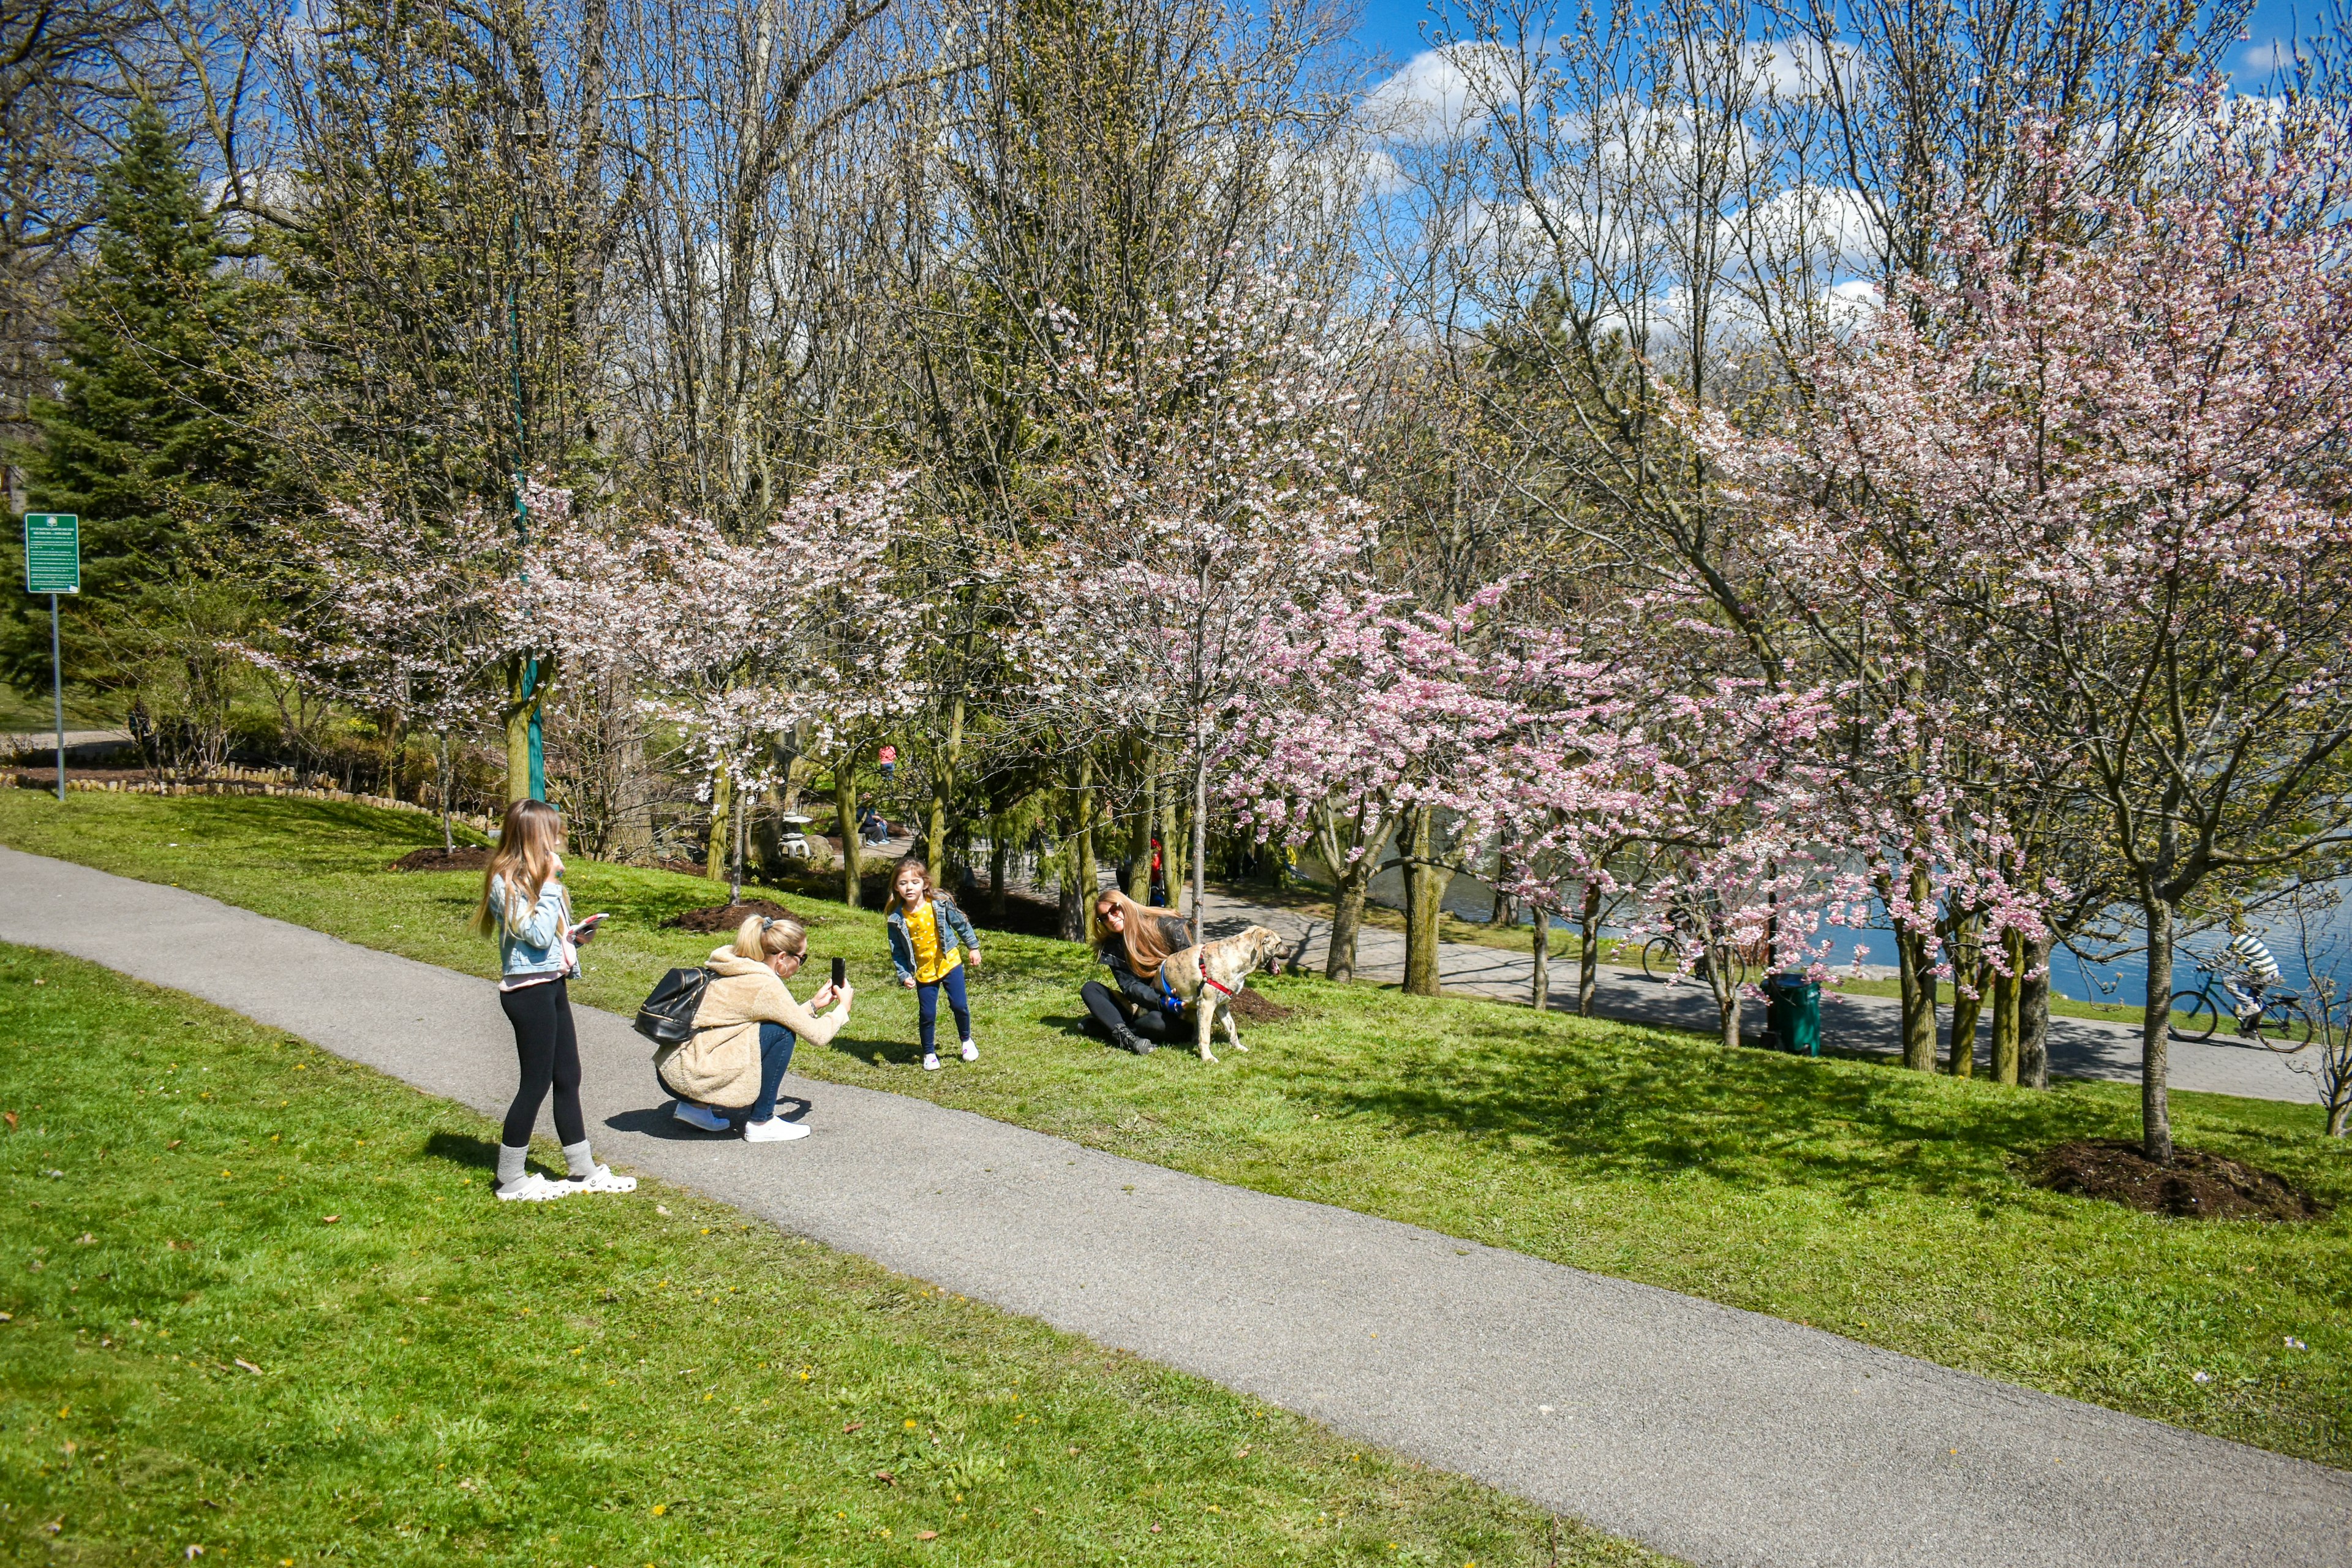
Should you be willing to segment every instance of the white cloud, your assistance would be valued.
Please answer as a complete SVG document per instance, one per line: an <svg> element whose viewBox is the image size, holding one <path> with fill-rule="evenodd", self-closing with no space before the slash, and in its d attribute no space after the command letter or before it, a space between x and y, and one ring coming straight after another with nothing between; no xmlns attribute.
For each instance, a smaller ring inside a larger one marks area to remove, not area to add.
<svg viewBox="0 0 2352 1568"><path fill-rule="evenodd" d="M1471 134L1485 121L1490 102L1509 89L1512 57L1501 45L1465 41L1423 52L1370 91L1359 110L1367 132L1379 140L1418 144L1441 142Z"/></svg>
<svg viewBox="0 0 2352 1568"><path fill-rule="evenodd" d="M2266 41L2250 44L2239 52L2232 72L2233 79L2240 83L2253 87L2267 82L2277 73L2292 73L2304 56L2293 39L2273 37Z"/></svg>
<svg viewBox="0 0 2352 1568"><path fill-rule="evenodd" d="M1790 258L1801 251L1813 255L1832 272L1850 272L1870 267L1880 246L1876 221L1861 193L1846 187L1806 185L1787 188L1731 222L1749 228L1756 243L1769 253Z"/></svg>

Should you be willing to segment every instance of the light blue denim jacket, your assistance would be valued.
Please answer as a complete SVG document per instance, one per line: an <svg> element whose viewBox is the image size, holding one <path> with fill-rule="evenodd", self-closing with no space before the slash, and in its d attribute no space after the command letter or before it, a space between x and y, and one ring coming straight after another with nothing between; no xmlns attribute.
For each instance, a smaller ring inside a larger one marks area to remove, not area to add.
<svg viewBox="0 0 2352 1568"><path fill-rule="evenodd" d="M564 975L571 972L561 938L571 922L570 900L559 870L543 884L536 906L519 921L509 912L504 877L493 877L489 888L490 906L502 915L499 931L502 976L507 979L541 975Z"/></svg>
<svg viewBox="0 0 2352 1568"><path fill-rule="evenodd" d="M950 946L959 946L968 952L978 946L976 934L969 921L951 900L943 897L932 900L933 920L941 942L943 959ZM887 921L891 959L898 977L902 982L916 978L917 964L910 936L907 930L903 910L894 897Z"/></svg>

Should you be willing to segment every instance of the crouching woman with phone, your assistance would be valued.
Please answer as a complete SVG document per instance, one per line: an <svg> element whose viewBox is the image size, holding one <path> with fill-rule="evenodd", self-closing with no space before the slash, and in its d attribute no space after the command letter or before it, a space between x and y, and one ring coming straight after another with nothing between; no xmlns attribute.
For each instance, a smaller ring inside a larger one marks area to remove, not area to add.
<svg viewBox="0 0 2352 1568"><path fill-rule="evenodd" d="M852 987L845 981L825 984L803 1006L785 985L806 961L805 929L794 920L754 915L744 920L732 944L715 949L705 963L711 975L694 1017L694 1033L685 1043L656 1054L656 1077L676 1098L675 1119L704 1131L724 1132L735 1124L730 1111L740 1115L746 1142L782 1142L805 1137L810 1129L774 1115L778 1091L797 1041L826 1045L849 1018Z"/></svg>

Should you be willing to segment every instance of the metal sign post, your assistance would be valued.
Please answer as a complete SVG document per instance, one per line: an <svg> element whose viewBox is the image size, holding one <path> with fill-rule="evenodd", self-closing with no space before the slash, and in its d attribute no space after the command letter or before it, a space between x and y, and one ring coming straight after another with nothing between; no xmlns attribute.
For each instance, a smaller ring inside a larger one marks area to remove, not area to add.
<svg viewBox="0 0 2352 1568"><path fill-rule="evenodd" d="M48 595L52 623L53 702L56 732L57 795L61 804L66 795L65 726L63 710L59 595L79 593L79 518L74 514L28 513L23 517L26 593Z"/></svg>

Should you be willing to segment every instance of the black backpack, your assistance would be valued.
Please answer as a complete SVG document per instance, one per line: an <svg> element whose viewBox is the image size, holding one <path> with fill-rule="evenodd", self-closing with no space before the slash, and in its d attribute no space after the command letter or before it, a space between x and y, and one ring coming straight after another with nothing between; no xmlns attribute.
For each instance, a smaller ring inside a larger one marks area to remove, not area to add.
<svg viewBox="0 0 2352 1568"><path fill-rule="evenodd" d="M667 973L640 1007L634 1023L635 1030L661 1047L677 1047L688 1042L697 1031L693 1023L711 976L709 968L676 968Z"/></svg>

